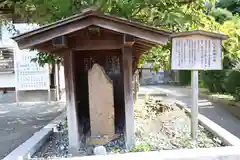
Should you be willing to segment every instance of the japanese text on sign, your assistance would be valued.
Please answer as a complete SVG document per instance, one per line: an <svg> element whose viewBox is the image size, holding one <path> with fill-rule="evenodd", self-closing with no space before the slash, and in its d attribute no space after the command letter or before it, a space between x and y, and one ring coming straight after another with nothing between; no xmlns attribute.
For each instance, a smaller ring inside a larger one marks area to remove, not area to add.
<svg viewBox="0 0 240 160"><path fill-rule="evenodd" d="M221 70L222 68L222 63L221 44L221 40L208 38L199 38L199 39L190 37L192 38L173 38L172 45L172 55L171 59L172 61L171 66L173 70Z"/></svg>
<svg viewBox="0 0 240 160"><path fill-rule="evenodd" d="M40 67L37 63L31 62L31 60L35 55L34 53L24 52L26 53L22 52L24 53L18 54L22 56L21 57L17 63L17 84L18 90L48 90L49 88L49 73L48 66L44 67Z"/></svg>

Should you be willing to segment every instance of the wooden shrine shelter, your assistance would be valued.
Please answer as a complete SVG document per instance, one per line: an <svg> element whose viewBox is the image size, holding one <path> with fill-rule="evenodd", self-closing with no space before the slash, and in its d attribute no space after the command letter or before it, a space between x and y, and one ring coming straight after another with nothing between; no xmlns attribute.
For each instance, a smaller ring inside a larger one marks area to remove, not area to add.
<svg viewBox="0 0 240 160"><path fill-rule="evenodd" d="M27 48L36 49L63 57L64 62L65 78L67 101L67 112L69 136L69 149L73 152L77 151L80 145L80 138L88 133L94 126L90 126L99 118L89 120L90 113L105 107L102 102L106 99L105 89L99 90L93 88L101 86L100 80L92 79L91 84L94 84L89 89L89 72L95 63L101 66L109 78L113 85L114 128L116 133L124 133L126 146L129 148L134 144L134 114L133 110L132 77L137 68L138 58L151 48L157 45L164 45L169 41L170 32L153 28L140 23L105 14L93 9L89 9L84 12L42 27L38 29L17 36L12 38L18 43L20 49L25 49ZM95 102L95 105L100 105L94 110L89 110L89 104L96 100L101 103ZM107 129L107 124L101 122L100 126L95 126ZM93 99L89 100L90 95Z"/></svg>

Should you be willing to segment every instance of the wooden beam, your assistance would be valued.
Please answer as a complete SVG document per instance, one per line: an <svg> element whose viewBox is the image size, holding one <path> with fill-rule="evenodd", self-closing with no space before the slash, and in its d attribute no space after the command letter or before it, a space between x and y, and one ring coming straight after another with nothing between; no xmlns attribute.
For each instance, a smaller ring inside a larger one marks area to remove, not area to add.
<svg viewBox="0 0 240 160"><path fill-rule="evenodd" d="M52 41L52 46L59 48L66 48L67 46L67 40L66 36L58 36L60 37L53 38Z"/></svg>
<svg viewBox="0 0 240 160"><path fill-rule="evenodd" d="M139 44L149 47L152 47L160 45L159 44L149 41L142 39L136 39L136 43Z"/></svg>
<svg viewBox="0 0 240 160"><path fill-rule="evenodd" d="M125 111L125 139L126 147L127 149L131 149L134 145L134 115L133 96L132 77L132 51L132 47L126 46L122 48L122 67L121 65L122 71L123 80L124 86L124 93Z"/></svg>
<svg viewBox="0 0 240 160"><path fill-rule="evenodd" d="M147 40L148 41L158 44L162 45L167 43L168 39L168 36L164 35L162 35L158 33L151 31L134 27L135 26L128 25L121 23L109 20L106 20L97 18L93 18L93 25L99 26L103 28L104 28L117 32L131 35L138 38Z"/></svg>
<svg viewBox="0 0 240 160"><path fill-rule="evenodd" d="M121 49L123 47L123 43L120 42L116 40L84 40L82 41L75 45L76 44L72 44L73 46L71 47L75 50L81 51L84 50L106 50ZM72 47L77 46L74 48Z"/></svg>
<svg viewBox="0 0 240 160"><path fill-rule="evenodd" d="M45 44L43 45L38 45L34 48L36 49L40 50L38 51L46 52L50 54L52 54L59 55L59 56L63 53L70 51L71 51L71 49L64 47L55 47L51 45L53 44Z"/></svg>
<svg viewBox="0 0 240 160"><path fill-rule="evenodd" d="M134 50L133 52L133 56L138 57L139 57L145 53L143 52Z"/></svg>
<svg viewBox="0 0 240 160"><path fill-rule="evenodd" d="M24 40L25 39L20 39L22 40L18 42L18 40L17 38L15 39L18 43L20 49L26 49L33 46L40 44L53 39L54 38L71 33L82 29L87 27L91 25L92 23L91 19L83 19L85 20L77 21L76 21L70 24L65 26L65 25L54 28L50 30L48 30L40 34L38 34L28 37Z"/></svg>
<svg viewBox="0 0 240 160"><path fill-rule="evenodd" d="M138 56L133 58L132 66L133 70L133 74L135 74L136 70L137 70L140 57Z"/></svg>
<svg viewBox="0 0 240 160"><path fill-rule="evenodd" d="M144 49L142 50L150 50L152 48L150 47L145 46L137 44L136 44L135 43L134 48Z"/></svg>
<svg viewBox="0 0 240 160"><path fill-rule="evenodd" d="M144 53L148 51L148 49L135 48L134 47L134 51Z"/></svg>
<svg viewBox="0 0 240 160"><path fill-rule="evenodd" d="M135 37L132 36L127 34L124 34L124 45L127 46L133 46L135 42Z"/></svg>
<svg viewBox="0 0 240 160"><path fill-rule="evenodd" d="M78 124L76 103L75 96L75 86L74 67L73 52L69 52L64 54L64 66L65 80L65 84L67 105L68 132L69 144L69 153L72 154L76 155L80 146Z"/></svg>

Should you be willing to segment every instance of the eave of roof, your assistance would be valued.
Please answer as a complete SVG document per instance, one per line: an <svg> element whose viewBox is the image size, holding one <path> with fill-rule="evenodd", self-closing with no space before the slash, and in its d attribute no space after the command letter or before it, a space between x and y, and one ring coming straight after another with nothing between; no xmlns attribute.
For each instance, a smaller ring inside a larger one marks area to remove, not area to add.
<svg viewBox="0 0 240 160"><path fill-rule="evenodd" d="M209 32L201 30L194 30L196 31L183 32L175 33L171 33L173 34L169 37L174 38L187 36L196 35L201 35L209 37L216 38L223 40L227 39L230 37L227 35L219 33Z"/></svg>
<svg viewBox="0 0 240 160"><path fill-rule="evenodd" d="M38 34L43 33L41 32L47 31L60 26L64 25L92 16L99 18L107 19L110 20L132 26L137 28L144 29L150 31L167 36L171 36L171 32L164 30L160 30L153 27L150 27L142 23L125 19L118 17L113 16L94 10L89 10L89 11L78 14L75 15L62 20L60 20L56 22L41 26L40 28L34 30L12 37L15 41L18 41L24 38Z"/></svg>

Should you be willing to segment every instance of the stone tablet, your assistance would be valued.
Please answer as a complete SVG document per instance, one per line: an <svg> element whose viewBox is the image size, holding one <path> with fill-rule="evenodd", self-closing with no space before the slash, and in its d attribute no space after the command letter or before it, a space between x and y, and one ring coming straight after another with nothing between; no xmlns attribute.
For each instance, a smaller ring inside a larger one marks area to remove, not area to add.
<svg viewBox="0 0 240 160"><path fill-rule="evenodd" d="M90 121L91 129L91 137L108 136L112 136L115 134L114 121L114 106L113 87L112 82L108 76L106 74L104 70L100 65L96 64L94 64L92 68L88 73L89 98Z"/></svg>

